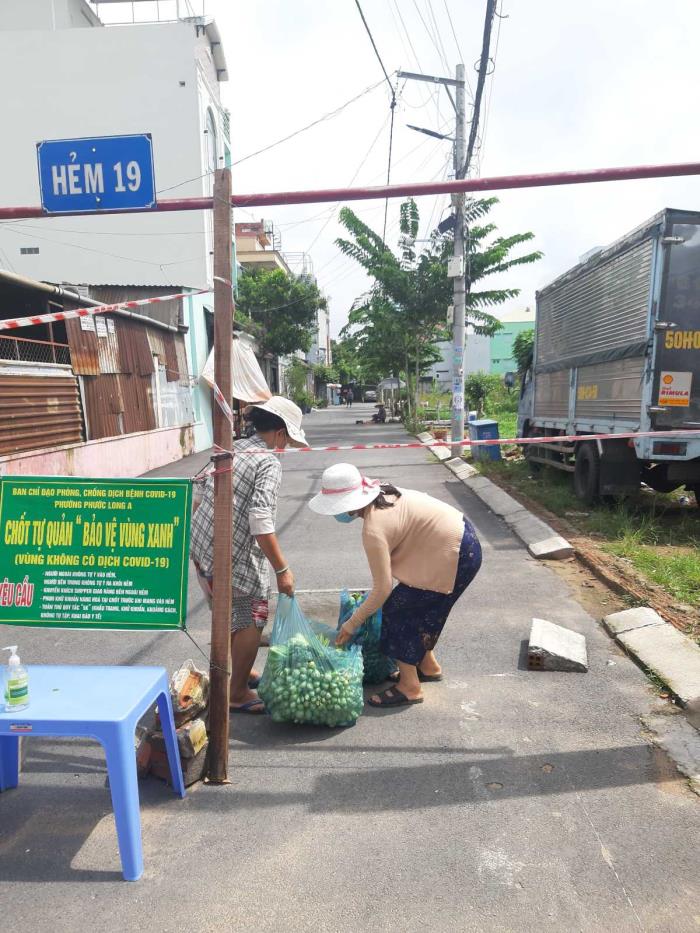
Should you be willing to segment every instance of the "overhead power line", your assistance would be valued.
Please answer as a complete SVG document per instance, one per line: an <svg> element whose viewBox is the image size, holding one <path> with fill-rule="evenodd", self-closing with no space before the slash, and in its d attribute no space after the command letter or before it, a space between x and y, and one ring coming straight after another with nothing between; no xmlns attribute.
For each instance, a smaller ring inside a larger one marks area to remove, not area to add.
<svg viewBox="0 0 700 933"><path fill-rule="evenodd" d="M369 38L389 88L393 99L394 95L394 90L388 73L379 52L373 36L362 9L359 0L355 0L356 5Z"/></svg>
<svg viewBox="0 0 700 933"><path fill-rule="evenodd" d="M367 21L364 14L359 0L355 0L356 5L380 66L383 72L391 94L390 109L391 113L388 156L387 177L387 186L390 182L391 174L391 167L393 144L393 136L396 101L396 93L388 74ZM388 209L388 197L385 202L384 229L383 240L385 240Z"/></svg>
<svg viewBox="0 0 700 933"><path fill-rule="evenodd" d="M458 40L453 21L450 12L447 0L443 0L453 37L457 51L460 57L460 62L464 65L464 58L459 40Z"/></svg>
<svg viewBox="0 0 700 933"><path fill-rule="evenodd" d="M493 21L495 15L497 0L486 0L486 10L481 55L479 64L477 84L474 99L473 112L465 161L458 177L465 178L468 172L476 143L483 92L490 59L490 44Z"/></svg>
<svg viewBox="0 0 700 933"><path fill-rule="evenodd" d="M478 171L481 175L486 137L488 127L495 82L495 71L500 39L502 20L508 17L503 14L503 2L501 0L500 11L495 13L498 20L494 52L492 59L492 75L489 87L484 117L483 130L478 150Z"/></svg>
<svg viewBox="0 0 700 933"><path fill-rule="evenodd" d="M366 88L362 91L333 110L325 114L288 135L277 140L260 149L250 153L232 162L232 166L236 166L256 156L264 153L284 143L326 121L335 117L348 107L374 90L384 83L383 79ZM202 179L213 174L213 170L209 170L199 175L185 180L174 185L158 190L157 194L161 194Z"/></svg>

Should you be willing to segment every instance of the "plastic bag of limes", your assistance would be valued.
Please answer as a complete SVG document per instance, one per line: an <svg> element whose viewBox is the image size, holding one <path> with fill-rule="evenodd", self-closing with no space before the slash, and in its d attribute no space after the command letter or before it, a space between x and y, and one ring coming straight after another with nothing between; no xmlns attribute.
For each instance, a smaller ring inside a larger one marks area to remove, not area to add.
<svg viewBox="0 0 700 933"><path fill-rule="evenodd" d="M382 612L381 608L373 614L360 626L353 639L352 644L361 646L363 658L363 680L365 684L377 684L386 680L397 668L395 660L384 655L380 649L382 617ZM341 594L338 628L349 619L355 610L367 597L367 593L344 590Z"/></svg>
<svg viewBox="0 0 700 933"><path fill-rule="evenodd" d="M363 710L363 668L361 647L355 645L344 648L336 648L328 636L321 634L323 627L312 624L304 615L295 598L280 594L270 644L266 666L257 691L274 721L303 723L333 727L353 725Z"/></svg>

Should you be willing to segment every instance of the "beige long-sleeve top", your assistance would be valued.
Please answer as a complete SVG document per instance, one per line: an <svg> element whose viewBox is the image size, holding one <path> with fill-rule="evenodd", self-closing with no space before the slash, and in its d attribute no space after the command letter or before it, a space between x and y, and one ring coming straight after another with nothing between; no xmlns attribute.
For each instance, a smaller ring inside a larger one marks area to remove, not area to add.
<svg viewBox="0 0 700 933"><path fill-rule="evenodd" d="M364 516L363 544L369 563L373 584L370 594L345 625L348 629L354 631L373 613L382 606L392 591L394 579L411 587L449 594L454 588L461 543L464 532L463 515L453 507L421 492L401 489L401 498L395 498L393 507L385 509L369 508Z"/></svg>

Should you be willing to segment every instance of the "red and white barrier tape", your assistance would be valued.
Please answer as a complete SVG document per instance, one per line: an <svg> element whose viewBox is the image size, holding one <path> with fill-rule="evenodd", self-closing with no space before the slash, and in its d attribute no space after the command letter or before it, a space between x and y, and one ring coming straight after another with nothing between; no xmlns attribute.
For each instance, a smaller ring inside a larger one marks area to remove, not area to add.
<svg viewBox="0 0 700 933"><path fill-rule="evenodd" d="M0 320L0 331L25 327L76 318L108 313L121 309L128 309L141 307L147 305L180 299L210 292L212 289L201 289L191 292L140 299L89 307L73 309L14 319Z"/></svg>
<svg viewBox="0 0 700 933"><path fill-rule="evenodd" d="M291 447L279 449L255 448L234 451L238 454L291 453L325 452L365 450L420 449L430 447L446 447L459 446L466 447L508 445L537 445L550 443L577 442L595 440L628 439L644 437L663 438L672 437L677 440L700 439L700 430L676 430L609 433L515 438L484 439L476 440L465 439L455 444L448 440L442 441L340 445L331 445L320 447Z"/></svg>
<svg viewBox="0 0 700 933"><path fill-rule="evenodd" d="M230 423L233 424L233 413L218 385L215 382L212 387L215 399L217 402L223 413Z"/></svg>

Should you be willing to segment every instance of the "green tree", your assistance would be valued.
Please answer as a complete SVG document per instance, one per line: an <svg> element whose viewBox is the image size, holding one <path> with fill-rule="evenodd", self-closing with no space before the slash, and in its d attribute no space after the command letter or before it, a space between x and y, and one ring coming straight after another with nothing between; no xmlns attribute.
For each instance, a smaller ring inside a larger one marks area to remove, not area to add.
<svg viewBox="0 0 700 933"><path fill-rule="evenodd" d="M306 352L310 348L317 321L317 310L326 308L327 302L315 283L304 278L289 275L281 269L267 269L257 268L244 271L238 281L237 312L240 316L239 320L245 327L245 318L249 319L259 327L259 340L263 351L278 355L286 355L300 350Z"/></svg>
<svg viewBox="0 0 700 933"><path fill-rule="evenodd" d="M513 344L513 356L516 361L518 373L522 377L532 364L534 349L534 339L535 331L531 328L516 335Z"/></svg>
<svg viewBox="0 0 700 933"><path fill-rule="evenodd" d="M365 224L347 206L340 211L340 221L351 236L336 241L341 251L357 261L373 280L370 291L354 301L343 336L352 336L363 365L369 360L384 375L404 373L407 386L417 388L419 374L440 357L435 347L436 342L449 337L446 325L446 310L452 299L453 283L447 275L447 260L453 253L453 234L434 231L426 248L417 253L416 242L420 220L417 204L410 198L400 206L400 238L398 255L388 248L381 237ZM533 238L533 233L516 234L509 237L494 236L496 225L484 223L484 218L497 202L496 198L466 201L465 216L469 231L467 246L467 296L466 319L473 332L490 335L502 326L488 310L519 294L516 288L475 289L474 285L490 275L505 272L515 266L535 262L542 255L538 250L510 258L512 251Z"/></svg>
<svg viewBox="0 0 700 933"><path fill-rule="evenodd" d="M499 388L501 384L501 378L496 374L489 374L482 372L477 372L469 375L465 381L465 394L468 404L469 409L476 408L479 418L483 417L487 398L490 394Z"/></svg>

